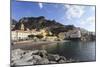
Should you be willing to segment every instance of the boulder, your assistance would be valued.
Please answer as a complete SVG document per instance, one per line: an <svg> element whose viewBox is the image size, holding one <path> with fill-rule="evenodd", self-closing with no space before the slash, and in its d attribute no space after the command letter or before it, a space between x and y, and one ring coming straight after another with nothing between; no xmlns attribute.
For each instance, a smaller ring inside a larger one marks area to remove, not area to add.
<svg viewBox="0 0 100 67"><path fill-rule="evenodd" d="M24 51L20 49L14 49L16 50L12 50L12 55L11 53L12 57L11 55L12 59L12 60L16 60L20 59L25 51Z"/></svg>
<svg viewBox="0 0 100 67"><path fill-rule="evenodd" d="M40 59L42 60L37 61L37 64L49 64L49 60L45 58Z"/></svg>
<svg viewBox="0 0 100 67"><path fill-rule="evenodd" d="M16 60L11 64L16 65L32 65L34 63L32 62L28 62L23 59L19 59L21 60Z"/></svg>
<svg viewBox="0 0 100 67"><path fill-rule="evenodd" d="M61 60L67 61L65 60L67 59L63 56L60 56Z"/></svg>
<svg viewBox="0 0 100 67"><path fill-rule="evenodd" d="M23 56L19 55L13 55L11 58L11 60L17 60L21 58Z"/></svg>
<svg viewBox="0 0 100 67"><path fill-rule="evenodd" d="M41 60L42 59L41 56L37 55L32 55L33 59L36 60Z"/></svg>
<svg viewBox="0 0 100 67"><path fill-rule="evenodd" d="M39 52L47 54L47 51L45 50L40 50Z"/></svg>
<svg viewBox="0 0 100 67"><path fill-rule="evenodd" d="M60 59L58 63L65 63L66 61L61 59L61 61Z"/></svg>
<svg viewBox="0 0 100 67"><path fill-rule="evenodd" d="M33 57L30 55L25 55L20 59L23 59L25 61L33 60Z"/></svg>
<svg viewBox="0 0 100 67"><path fill-rule="evenodd" d="M26 50L16 49L14 50L12 50L12 54L11 58L12 56L11 61L11 65L30 65L43 64L51 64L60 63L71 62L72 61L71 58L68 62L64 56L60 56L56 54L48 54L46 50L32 50L34 51L30 50Z"/></svg>
<svg viewBox="0 0 100 67"><path fill-rule="evenodd" d="M56 61L60 59L60 56L59 55L49 54L48 55L48 59L51 61Z"/></svg>
<svg viewBox="0 0 100 67"><path fill-rule="evenodd" d="M39 52L39 50L32 50L34 51L29 50L31 51L26 51L25 55L31 55L29 56L33 55L37 55Z"/></svg>
<svg viewBox="0 0 100 67"><path fill-rule="evenodd" d="M45 50L40 50L38 55L44 58L48 57L47 56L47 51Z"/></svg>
<svg viewBox="0 0 100 67"><path fill-rule="evenodd" d="M33 50L32 52L33 56L34 54L38 54L39 52L39 50Z"/></svg>
<svg viewBox="0 0 100 67"><path fill-rule="evenodd" d="M20 49L15 49L13 50L12 51L12 56L19 55L23 54L25 51Z"/></svg>

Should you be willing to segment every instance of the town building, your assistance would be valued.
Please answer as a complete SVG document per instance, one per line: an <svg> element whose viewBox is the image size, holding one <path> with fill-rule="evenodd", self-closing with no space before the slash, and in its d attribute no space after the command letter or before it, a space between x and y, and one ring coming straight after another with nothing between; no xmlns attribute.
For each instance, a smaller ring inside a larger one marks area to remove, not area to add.
<svg viewBox="0 0 100 67"><path fill-rule="evenodd" d="M12 31L11 32L12 41L13 40L17 41L15 40L21 40L21 39L25 40L29 38L28 35L43 35L43 36L45 39L47 35L52 33L50 32L49 32L45 29L40 29L42 30L38 31L35 29L29 30L28 27L25 31L24 27L25 28L23 23L22 22L20 30L16 30Z"/></svg>
<svg viewBox="0 0 100 67"><path fill-rule="evenodd" d="M63 40L64 39L72 39L77 38L81 38L81 34L80 30L76 28L77 29L71 30L70 30L67 32L62 32L58 34L59 38Z"/></svg>

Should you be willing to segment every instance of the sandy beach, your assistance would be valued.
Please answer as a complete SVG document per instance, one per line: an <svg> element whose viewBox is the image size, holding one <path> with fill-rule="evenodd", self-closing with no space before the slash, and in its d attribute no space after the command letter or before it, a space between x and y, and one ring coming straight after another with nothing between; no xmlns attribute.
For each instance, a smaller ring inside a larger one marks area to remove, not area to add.
<svg viewBox="0 0 100 67"><path fill-rule="evenodd" d="M12 44L11 49L20 49L18 48L23 49L27 49L25 50L32 49L30 50L34 49L32 47L38 48L40 45L42 47L44 45L51 45L64 42L68 42L63 40L64 41L37 41L35 42L31 40L27 40L29 41L25 41L13 42L13 46Z"/></svg>

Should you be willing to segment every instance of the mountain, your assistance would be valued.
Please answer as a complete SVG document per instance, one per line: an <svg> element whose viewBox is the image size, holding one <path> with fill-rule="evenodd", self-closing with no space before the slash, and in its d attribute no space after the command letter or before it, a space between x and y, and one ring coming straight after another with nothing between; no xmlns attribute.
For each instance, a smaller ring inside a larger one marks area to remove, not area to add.
<svg viewBox="0 0 100 67"><path fill-rule="evenodd" d="M15 26L14 30L19 30L21 27L22 22L23 23L25 27L25 31L27 27L29 29L31 30L32 29L40 29L48 27L49 28L55 28L65 26L59 23L54 20L48 20L44 18L46 17L41 16L39 17L27 17L21 18L17 24Z"/></svg>
<svg viewBox="0 0 100 67"><path fill-rule="evenodd" d="M75 28L75 26L73 25L64 25L60 23L55 21L56 20L49 20L44 17L45 16L42 16L38 17L24 17L19 20L17 24L16 22L14 29L13 27L13 30L20 30L21 29L21 25L23 22L24 26L24 30L27 30L27 28L31 30L33 29L37 29L37 30L45 28L50 31L54 34L56 35L61 32L66 32L71 29L71 30Z"/></svg>
<svg viewBox="0 0 100 67"><path fill-rule="evenodd" d="M52 35L58 36L59 33L69 32L69 30L73 31L71 32L74 33L74 31L78 29L81 33L81 39L86 40L92 40L90 39L95 40L95 35L92 33L84 29L79 27L75 27L74 25L64 25L60 23L55 21L56 20L49 20L44 17L45 16L41 16L39 17L25 17L21 18L18 22L14 20L12 20L12 30L20 30L21 28L22 23L24 26L24 30L27 30L27 28L30 30L34 29L38 30L43 29L45 29L52 32L54 34ZM70 33L69 35L71 35ZM64 34L63 36L65 36Z"/></svg>
<svg viewBox="0 0 100 67"><path fill-rule="evenodd" d="M11 20L11 25L16 25L16 23L19 23L14 19Z"/></svg>

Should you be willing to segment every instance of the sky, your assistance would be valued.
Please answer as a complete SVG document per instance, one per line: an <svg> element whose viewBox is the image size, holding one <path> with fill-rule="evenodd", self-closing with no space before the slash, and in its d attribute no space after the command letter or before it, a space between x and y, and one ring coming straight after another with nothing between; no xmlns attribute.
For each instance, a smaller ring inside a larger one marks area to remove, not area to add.
<svg viewBox="0 0 100 67"><path fill-rule="evenodd" d="M47 19L51 20L55 20L60 23L66 25L74 25L74 26L83 28L89 31L93 31L94 33L95 29L95 6L77 5L62 4L60 3L61 4L53 3L47 3L31 2L26 2L11 0L12 1L11 6L11 15L12 19L14 19L18 21L23 17L34 17L43 16Z"/></svg>

